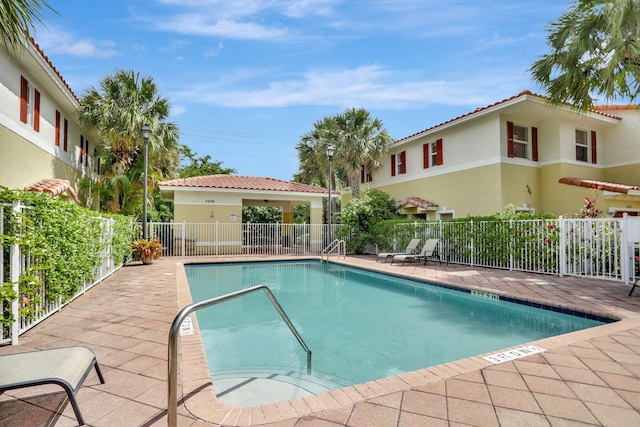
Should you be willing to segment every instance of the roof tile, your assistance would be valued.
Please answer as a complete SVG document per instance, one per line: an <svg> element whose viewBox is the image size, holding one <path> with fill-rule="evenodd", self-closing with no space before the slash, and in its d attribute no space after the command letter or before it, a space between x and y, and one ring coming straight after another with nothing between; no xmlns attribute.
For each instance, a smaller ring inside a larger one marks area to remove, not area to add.
<svg viewBox="0 0 640 427"><path fill-rule="evenodd" d="M629 191L640 191L640 187L636 186L610 182L594 180L575 178L565 177L559 179L560 183L594 189L625 194L628 194Z"/></svg>
<svg viewBox="0 0 640 427"><path fill-rule="evenodd" d="M42 179L42 180L26 188L28 191L37 192L46 192L52 194L52 196L60 196L66 193L76 202L79 203L79 199L76 193L68 180L56 179Z"/></svg>
<svg viewBox="0 0 640 427"><path fill-rule="evenodd" d="M298 192L307 193L327 193L328 189L322 187L265 177L242 176L236 175L219 174L217 175L201 176L188 178L183 178L166 181L159 183L159 186L172 187L212 188L225 189L247 190L270 191ZM338 191L332 191L332 194L338 194Z"/></svg>
<svg viewBox="0 0 640 427"><path fill-rule="evenodd" d="M411 204L419 208L425 209L434 208L438 207L439 205L435 203L416 197L408 197L403 201L399 203L398 202L398 207L403 207L409 204Z"/></svg>

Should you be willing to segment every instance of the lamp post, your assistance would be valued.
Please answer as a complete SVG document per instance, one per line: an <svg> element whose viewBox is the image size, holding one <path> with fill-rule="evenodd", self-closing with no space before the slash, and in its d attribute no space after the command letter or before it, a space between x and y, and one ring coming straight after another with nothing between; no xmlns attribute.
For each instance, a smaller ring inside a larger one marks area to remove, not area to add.
<svg viewBox="0 0 640 427"><path fill-rule="evenodd" d="M329 144L326 149L326 153L328 161L328 216L327 220L328 224L329 245L332 241L332 202L331 195L332 173L331 169L332 163L332 159L334 152L334 146L331 144Z"/></svg>
<svg viewBox="0 0 640 427"><path fill-rule="evenodd" d="M144 143L144 148L143 152L144 160L144 175L143 198L143 223L142 238L146 240L147 238L147 191L148 169L148 142L151 135L151 129L147 123L141 129L142 134Z"/></svg>

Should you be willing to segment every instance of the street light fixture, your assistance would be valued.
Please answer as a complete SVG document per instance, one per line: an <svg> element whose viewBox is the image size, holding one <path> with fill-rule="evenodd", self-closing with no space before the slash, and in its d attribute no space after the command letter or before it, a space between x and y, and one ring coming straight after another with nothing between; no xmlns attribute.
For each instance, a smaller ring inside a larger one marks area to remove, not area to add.
<svg viewBox="0 0 640 427"><path fill-rule="evenodd" d="M326 153L328 160L328 217L327 219L329 231L328 229L329 244L332 242L332 201L331 196L332 188L331 190L332 173L331 169L332 163L332 159L334 152L334 146L331 144L329 144L326 149Z"/></svg>
<svg viewBox="0 0 640 427"><path fill-rule="evenodd" d="M144 175L143 198L143 223L142 238L146 240L147 238L147 191L148 169L148 142L151 135L152 131L149 125L145 124L141 129L142 134L144 143Z"/></svg>

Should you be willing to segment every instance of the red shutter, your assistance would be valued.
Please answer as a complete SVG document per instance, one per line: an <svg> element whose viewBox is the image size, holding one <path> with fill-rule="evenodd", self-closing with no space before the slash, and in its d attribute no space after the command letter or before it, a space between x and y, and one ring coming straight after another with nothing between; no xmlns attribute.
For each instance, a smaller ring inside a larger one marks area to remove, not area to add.
<svg viewBox="0 0 640 427"><path fill-rule="evenodd" d="M34 115L33 126L34 130L39 132L40 128L40 93L38 90L34 90Z"/></svg>
<svg viewBox="0 0 640 427"><path fill-rule="evenodd" d="M55 123L55 146L60 146L60 133L61 117L60 112L56 110Z"/></svg>
<svg viewBox="0 0 640 427"><path fill-rule="evenodd" d="M84 157L84 138L82 134L80 137L80 148L79 161L80 165L82 165Z"/></svg>
<svg viewBox="0 0 640 427"><path fill-rule="evenodd" d="M443 165L443 150L442 145L443 140L439 138L436 142L436 161L437 165Z"/></svg>
<svg viewBox="0 0 640 427"><path fill-rule="evenodd" d="M65 152L68 150L68 121L65 117L64 121L63 140L63 148Z"/></svg>
<svg viewBox="0 0 640 427"><path fill-rule="evenodd" d="M401 161L400 170L400 174L405 174L406 172L406 151L402 151L400 154L400 163Z"/></svg>
<svg viewBox="0 0 640 427"><path fill-rule="evenodd" d="M85 139L85 166L88 166L89 164L89 154L88 156L89 150L89 140L87 139Z"/></svg>
<svg viewBox="0 0 640 427"><path fill-rule="evenodd" d="M532 161L538 161L538 131L536 127L531 127L532 133Z"/></svg>
<svg viewBox="0 0 640 427"><path fill-rule="evenodd" d="M512 122L507 122L507 136L508 148L507 146L508 157L511 158L515 157L514 135L513 131L514 131Z"/></svg>
<svg viewBox="0 0 640 427"><path fill-rule="evenodd" d="M23 76L21 76L20 91L20 119L23 123L27 123L28 119L28 80Z"/></svg>
<svg viewBox="0 0 640 427"><path fill-rule="evenodd" d="M597 148L596 133L595 131L591 131L591 163L596 165L597 161Z"/></svg>
<svg viewBox="0 0 640 427"><path fill-rule="evenodd" d="M429 143L425 143L427 144L423 144L423 168L429 168Z"/></svg>
<svg viewBox="0 0 640 427"><path fill-rule="evenodd" d="M365 181L365 168L363 164L361 167L361 175L360 180L361 178L361 183L364 183Z"/></svg>
<svg viewBox="0 0 640 427"><path fill-rule="evenodd" d="M391 176L395 176L396 174L396 156L397 155L393 154L391 156Z"/></svg>

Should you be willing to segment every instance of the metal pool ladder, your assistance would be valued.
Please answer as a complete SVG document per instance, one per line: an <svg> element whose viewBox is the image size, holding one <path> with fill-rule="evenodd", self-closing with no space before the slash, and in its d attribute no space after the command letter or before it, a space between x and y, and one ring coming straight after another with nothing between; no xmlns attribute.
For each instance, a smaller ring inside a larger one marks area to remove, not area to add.
<svg viewBox="0 0 640 427"><path fill-rule="evenodd" d="M182 323L189 314L200 309L236 298L256 291L263 290L273 305L307 354L307 373L311 373L311 363L312 353L268 287L263 284L244 289L188 305L183 308L178 314L171 325L168 342L168 405L167 409L168 425L171 427L177 426L177 347L178 333Z"/></svg>

